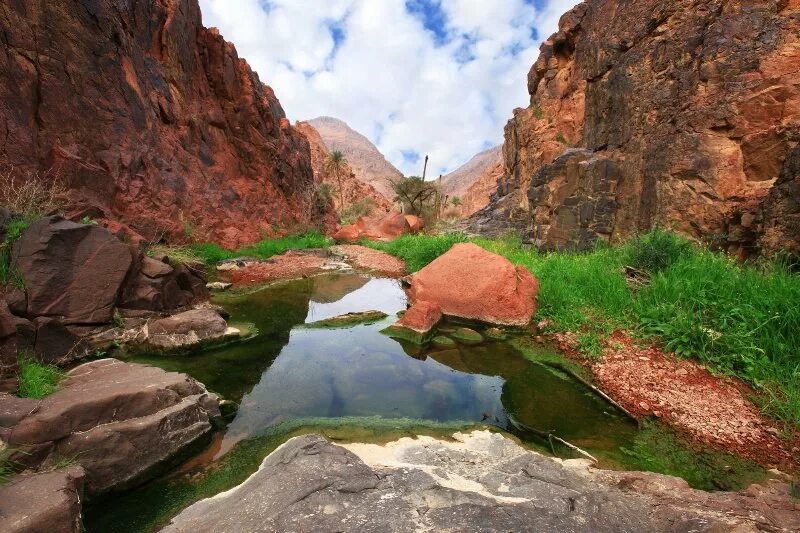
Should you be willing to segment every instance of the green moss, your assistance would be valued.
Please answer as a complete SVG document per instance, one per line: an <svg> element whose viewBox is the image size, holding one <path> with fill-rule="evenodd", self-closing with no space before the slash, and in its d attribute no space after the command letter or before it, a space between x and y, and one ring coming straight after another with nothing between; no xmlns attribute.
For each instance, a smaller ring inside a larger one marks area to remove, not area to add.
<svg viewBox="0 0 800 533"><path fill-rule="evenodd" d="M65 378L65 374L56 367L51 365L46 365L38 363L27 357L23 356L19 361L19 396L36 399L40 399L52 394L56 390L58 383Z"/></svg>
<svg viewBox="0 0 800 533"><path fill-rule="evenodd" d="M448 337L442 335L438 335L431 340L431 342L435 347L440 348L452 348L456 346L456 342L452 339Z"/></svg>
<svg viewBox="0 0 800 533"><path fill-rule="evenodd" d="M482 335L476 331L472 329L463 327L457 329L450 335L453 339L461 343L471 345L483 343L484 339Z"/></svg>
<svg viewBox="0 0 800 533"><path fill-rule="evenodd" d="M356 312L348 313L334 317L306 324L302 327L314 329L330 329L349 328L358 325L362 325L373 324L382 320L388 316L387 314L379 311L366 311L362 312Z"/></svg>

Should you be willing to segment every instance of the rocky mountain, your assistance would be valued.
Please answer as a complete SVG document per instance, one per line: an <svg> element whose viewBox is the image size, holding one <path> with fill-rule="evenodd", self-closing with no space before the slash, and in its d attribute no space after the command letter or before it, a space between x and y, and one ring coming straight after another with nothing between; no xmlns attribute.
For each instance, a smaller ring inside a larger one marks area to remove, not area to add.
<svg viewBox="0 0 800 533"><path fill-rule="evenodd" d="M489 203L490 197L497 187L497 182L503 171L503 165L502 146L497 146L476 155L465 164L442 178L442 191L451 198L458 196L461 201L460 211L463 216L467 216L484 207Z"/></svg>
<svg viewBox="0 0 800 533"><path fill-rule="evenodd" d="M332 151L341 151L346 157L351 167L358 178L374 187L377 191L390 200L395 196L390 185L390 180L402 178L403 174L390 163L386 159L368 138L352 129L344 122L338 119L330 117L319 117L308 121L319 133L328 149Z"/></svg>
<svg viewBox="0 0 800 533"><path fill-rule="evenodd" d="M317 183L327 183L333 188L332 199L336 208L341 211L341 201L338 192L339 184L337 179L327 173L324 169L326 161L331 152L316 129L308 122L297 122L294 127L306 137L310 145L312 169ZM364 178L359 179L359 176L349 163L346 166L342 180L343 200L346 207L368 198L372 201L378 210L388 212L391 208L391 203L384 195L380 193Z"/></svg>
<svg viewBox="0 0 800 533"><path fill-rule="evenodd" d="M800 0L628 0L586 0L560 18L559 31L542 44L540 56L529 72L530 107L516 110L505 131L504 174L490 205L471 217L470 230L492 234L513 227L544 248L587 246L599 239L615 241L658 224L672 227L690 236L710 240L738 256L784 248L800 251L800 145Z"/></svg>
<svg viewBox="0 0 800 533"><path fill-rule="evenodd" d="M197 0L166 0L138 2L52 0L48 2L1 2L0 21L0 161L21 172L49 170L67 183L79 208L75 213L114 222L128 232L150 239L191 235L195 239L216 241L230 247L257 240L277 226L282 228L315 225L322 214L314 206L314 179L307 139L291 127L273 91L265 85L216 29L203 28Z"/></svg>

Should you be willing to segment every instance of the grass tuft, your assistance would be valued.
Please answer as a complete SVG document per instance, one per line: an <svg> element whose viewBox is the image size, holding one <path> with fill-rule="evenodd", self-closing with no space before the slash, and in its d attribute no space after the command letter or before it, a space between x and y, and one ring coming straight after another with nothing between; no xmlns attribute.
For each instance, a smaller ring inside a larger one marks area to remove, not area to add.
<svg viewBox="0 0 800 533"><path fill-rule="evenodd" d="M407 270L411 272L415 272L449 250L454 244L468 241L467 236L461 233L447 233L435 235L404 235L390 242L376 242L365 240L360 244L368 247L384 251L405 261Z"/></svg>
<svg viewBox="0 0 800 533"><path fill-rule="evenodd" d="M210 265L225 260L245 256L254 257L264 259L281 254L289 250L317 248L326 248L332 244L332 240L319 232L311 232L306 234L289 236L263 240L255 244L233 251L224 249L213 243L194 244L187 247L200 261Z"/></svg>
<svg viewBox="0 0 800 533"><path fill-rule="evenodd" d="M58 384L65 378L65 374L55 366L42 364L34 361L25 355L19 358L19 396L28 398L41 399L55 392Z"/></svg>

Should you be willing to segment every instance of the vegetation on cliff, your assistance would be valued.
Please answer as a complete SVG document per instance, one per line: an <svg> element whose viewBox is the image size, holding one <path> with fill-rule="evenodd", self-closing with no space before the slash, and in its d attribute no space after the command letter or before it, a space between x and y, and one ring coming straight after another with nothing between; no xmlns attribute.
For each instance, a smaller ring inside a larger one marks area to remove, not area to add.
<svg viewBox="0 0 800 533"><path fill-rule="evenodd" d="M796 305L800 298L800 276L792 272L795 265L785 258L743 263L701 247L667 231L658 229L617 246L599 246L586 253L564 252L543 253L523 246L518 238L474 239L475 243L529 269L540 281L538 318L550 320L549 331L574 331L578 336L582 351L588 355L598 355L606 338L614 329L627 329L658 342L666 349L680 356L696 358L714 370L743 378L761 392L762 407L774 417L796 426L800 425L800 360L800 311ZM433 236L404 236L390 243L368 243L372 247L383 250L405 260L410 271L417 270L448 250L454 244L468 239L459 233Z"/></svg>

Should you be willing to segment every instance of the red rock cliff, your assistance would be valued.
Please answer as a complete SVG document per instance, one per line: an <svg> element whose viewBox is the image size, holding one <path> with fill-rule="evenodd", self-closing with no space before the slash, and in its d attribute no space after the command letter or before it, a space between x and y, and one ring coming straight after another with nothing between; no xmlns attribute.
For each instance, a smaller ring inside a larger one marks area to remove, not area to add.
<svg viewBox="0 0 800 533"><path fill-rule="evenodd" d="M322 216L314 210L314 182L307 140L290 126L276 97L215 29L203 28L197 0L162 0L123 2L111 0L16 0L0 3L0 162L27 169L52 169L68 182L76 204L89 207L93 216L122 222L148 238L189 235L198 240L213 240L230 247L257 240L277 228L308 226Z"/></svg>
<svg viewBox="0 0 800 533"><path fill-rule="evenodd" d="M588 246L598 238L615 241L658 224L670 226L696 238L714 239L729 251L744 255L759 249L800 248L800 208L798 201L797 153L800 136L800 0L586 0L561 18L558 32L542 45L540 56L529 73L530 108L516 110L506 128L504 173L491 204L471 219L472 230L495 232L511 227L522 231L543 247Z"/></svg>

